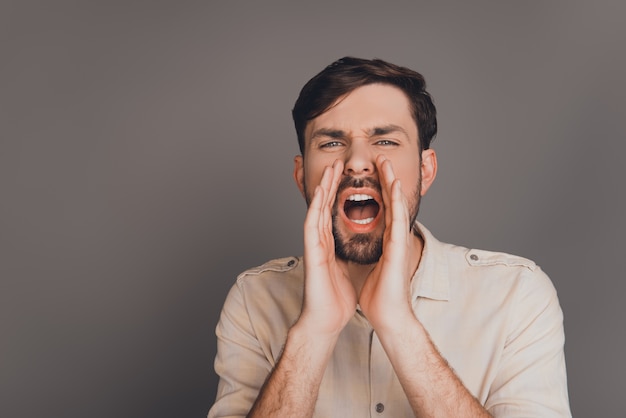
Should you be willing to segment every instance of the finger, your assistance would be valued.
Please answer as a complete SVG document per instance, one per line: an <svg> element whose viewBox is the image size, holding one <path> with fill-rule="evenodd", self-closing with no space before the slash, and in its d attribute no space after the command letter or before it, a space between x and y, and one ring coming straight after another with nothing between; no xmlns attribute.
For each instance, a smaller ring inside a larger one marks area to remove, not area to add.
<svg viewBox="0 0 626 418"><path fill-rule="evenodd" d="M330 190L332 179L332 168L328 166L326 166L323 171L319 186L324 190L325 198L323 202L322 203L325 207L328 194L327 192Z"/></svg>
<svg viewBox="0 0 626 418"><path fill-rule="evenodd" d="M392 186L394 181L396 178L391 162L384 155L379 155L376 159L377 168L381 185L381 190L385 212L385 221L387 226L389 226L392 220L391 197Z"/></svg>
<svg viewBox="0 0 626 418"><path fill-rule="evenodd" d="M381 187L385 192L389 193L391 190L391 186L395 177L391 161L387 159L384 155L378 155L375 162L381 183ZM389 194L386 195L389 197Z"/></svg>
<svg viewBox="0 0 626 418"><path fill-rule="evenodd" d="M408 235L409 227L409 213L407 200L402 191L402 187L399 179L395 179L392 185L391 196L391 209L392 217L391 232L392 240L400 242L405 242Z"/></svg>
<svg viewBox="0 0 626 418"><path fill-rule="evenodd" d="M332 173L331 186L329 190L329 205L331 209L335 202L338 188L342 176L343 170L343 162L340 160L335 160L332 166Z"/></svg>
<svg viewBox="0 0 626 418"><path fill-rule="evenodd" d="M332 215L334 204L336 200L336 194L343 170L343 165L340 160L336 160L331 167L326 167L324 174L327 176L324 183L325 189L325 199L323 203L321 219L320 220L320 227L328 239L332 239Z"/></svg>
<svg viewBox="0 0 626 418"><path fill-rule="evenodd" d="M324 197L324 191L322 187L318 185L315 189L305 218L304 227L304 232L305 244L310 244L314 245L319 242L319 223L322 213L322 208Z"/></svg>
<svg viewBox="0 0 626 418"><path fill-rule="evenodd" d="M397 179L390 160L386 159L383 155L376 158L380 168L380 177L382 185L383 194L383 198L385 205L385 217L386 227L389 228L390 243L397 243L400 245L405 245L408 239L409 224L409 214L408 203L402 191L402 187L399 179Z"/></svg>

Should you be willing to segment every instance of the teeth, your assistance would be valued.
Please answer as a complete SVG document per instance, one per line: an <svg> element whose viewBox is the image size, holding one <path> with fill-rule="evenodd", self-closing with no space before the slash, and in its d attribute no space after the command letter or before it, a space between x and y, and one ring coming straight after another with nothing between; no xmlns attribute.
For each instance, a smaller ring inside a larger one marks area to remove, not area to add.
<svg viewBox="0 0 626 418"><path fill-rule="evenodd" d="M359 201L372 200L373 198L372 196L364 194L354 194L349 196L348 195L348 200L351 201Z"/></svg>
<svg viewBox="0 0 626 418"><path fill-rule="evenodd" d="M372 217L368 218L360 220L350 220L353 222L362 225L368 224L374 220L374 219L375 218Z"/></svg>

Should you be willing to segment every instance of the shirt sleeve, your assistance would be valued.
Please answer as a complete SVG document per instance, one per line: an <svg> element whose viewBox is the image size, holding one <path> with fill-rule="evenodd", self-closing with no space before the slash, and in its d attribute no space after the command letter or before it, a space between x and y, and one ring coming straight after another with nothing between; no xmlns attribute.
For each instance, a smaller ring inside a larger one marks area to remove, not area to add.
<svg viewBox="0 0 626 418"><path fill-rule="evenodd" d="M245 302L245 297L238 283L232 287L225 301L216 330L217 342L217 353L214 366L219 378L216 400L208 414L208 418L227 417L245 417L251 408L266 378L273 367L268 360L254 332Z"/></svg>
<svg viewBox="0 0 626 418"><path fill-rule="evenodd" d="M510 418L519 417L571 417L567 388L564 348L563 316L554 287L549 279L541 269L537 268L533 271L525 271L519 293L511 312L509 333L504 349L498 374L493 382L485 407L493 416Z"/></svg>

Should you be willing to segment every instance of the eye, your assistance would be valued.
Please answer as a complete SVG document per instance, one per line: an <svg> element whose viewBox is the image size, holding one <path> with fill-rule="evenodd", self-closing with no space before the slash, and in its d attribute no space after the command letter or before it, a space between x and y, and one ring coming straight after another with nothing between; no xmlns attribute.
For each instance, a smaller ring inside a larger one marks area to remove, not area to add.
<svg viewBox="0 0 626 418"><path fill-rule="evenodd" d="M331 141L327 142L320 144L320 148L332 148L339 147L343 145L340 141Z"/></svg>
<svg viewBox="0 0 626 418"><path fill-rule="evenodd" d="M376 145L389 146L397 146L398 144L397 142L387 139L381 139L375 142Z"/></svg>

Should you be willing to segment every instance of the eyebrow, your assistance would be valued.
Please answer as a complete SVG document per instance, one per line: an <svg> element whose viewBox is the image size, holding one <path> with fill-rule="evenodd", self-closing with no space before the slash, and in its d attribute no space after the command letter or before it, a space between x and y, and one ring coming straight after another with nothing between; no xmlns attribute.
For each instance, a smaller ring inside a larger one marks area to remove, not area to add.
<svg viewBox="0 0 626 418"><path fill-rule="evenodd" d="M316 130L311 136L311 140L321 137L329 137L335 139L341 139L346 137L347 135L344 131L337 129L319 128L321 129Z"/></svg>
<svg viewBox="0 0 626 418"><path fill-rule="evenodd" d="M391 124L378 127L374 127L368 130L368 135L371 137L377 136L381 136L396 132L399 132L403 134L408 137L408 133L400 126L394 124Z"/></svg>
<svg viewBox="0 0 626 418"><path fill-rule="evenodd" d="M396 132L399 132L403 134L407 137L409 136L405 129L397 125L393 124L388 124L390 125L379 126L368 129L366 132L369 137L381 136ZM311 141L320 137L327 137L335 139L342 139L348 136L346 132L342 130L338 129L320 128L314 132L311 136Z"/></svg>

